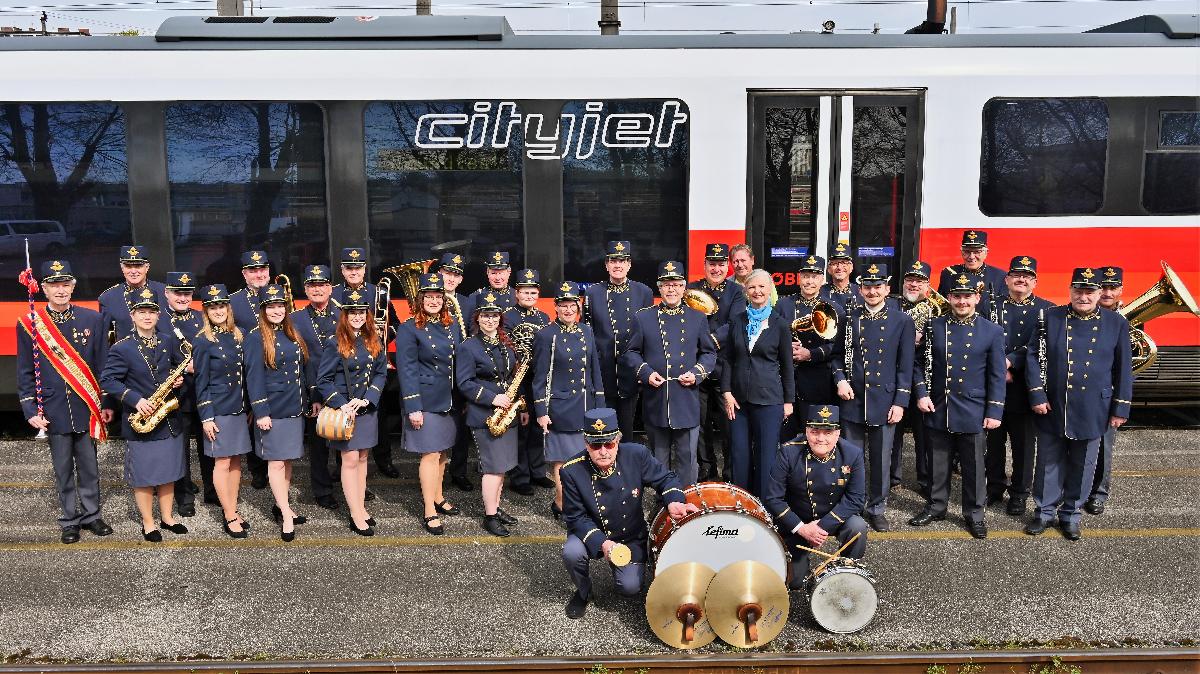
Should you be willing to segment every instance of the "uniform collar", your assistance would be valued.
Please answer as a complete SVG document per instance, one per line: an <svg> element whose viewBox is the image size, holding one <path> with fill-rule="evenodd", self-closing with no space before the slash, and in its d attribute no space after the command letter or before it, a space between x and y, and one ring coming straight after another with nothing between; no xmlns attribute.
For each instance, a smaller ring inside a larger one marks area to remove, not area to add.
<svg viewBox="0 0 1200 674"><path fill-rule="evenodd" d="M669 315L681 315L683 312L684 306L682 302L674 307L669 307L664 303L659 303L659 309L661 313Z"/></svg>
<svg viewBox="0 0 1200 674"><path fill-rule="evenodd" d="M52 322L59 324L64 323L74 318L72 306L68 304L67 308L64 311L60 312L50 309L47 305L47 312Z"/></svg>
<svg viewBox="0 0 1200 674"><path fill-rule="evenodd" d="M728 279L722 281L718 284L714 286L708 282L707 278L702 280L702 287L706 290L721 293L725 291L728 281Z"/></svg>
<svg viewBox="0 0 1200 674"><path fill-rule="evenodd" d="M628 280L619 284L614 284L610 281L606 281L606 285L609 292L621 293L626 292L631 288Z"/></svg>
<svg viewBox="0 0 1200 674"><path fill-rule="evenodd" d="M559 327L562 332L571 333L580 331L580 329L578 321L572 324L567 324L563 322L556 318L555 322Z"/></svg>
<svg viewBox="0 0 1200 674"><path fill-rule="evenodd" d="M1029 306L1034 304L1035 295L1031 294L1023 300L1014 299L1010 296L1006 297L1006 303L1018 306Z"/></svg>
<svg viewBox="0 0 1200 674"><path fill-rule="evenodd" d="M967 319L960 319L954 316L953 314L949 315L948 320L953 324L969 326L974 326L976 317L978 316L978 312L973 312Z"/></svg>
<svg viewBox="0 0 1200 674"><path fill-rule="evenodd" d="M1098 307L1086 315L1082 315L1076 312L1073 308L1069 308L1069 316L1076 319L1085 321L1090 320L1098 320L1100 317L1100 308Z"/></svg>

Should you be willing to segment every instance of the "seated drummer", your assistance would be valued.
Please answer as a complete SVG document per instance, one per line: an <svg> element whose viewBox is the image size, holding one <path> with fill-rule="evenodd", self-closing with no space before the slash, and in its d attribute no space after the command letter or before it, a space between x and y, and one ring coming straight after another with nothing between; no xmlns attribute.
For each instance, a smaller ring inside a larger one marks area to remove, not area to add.
<svg viewBox="0 0 1200 674"><path fill-rule="evenodd" d="M673 520L698 511L697 505L687 503L678 477L656 459L646 446L634 443L621 443L616 410L609 408L596 408L586 412L583 434L585 450L564 463L560 473L564 496L563 517L569 533L561 556L577 590L566 606L566 615L573 620L584 616L591 593L589 559L607 559L615 544L622 543L630 549L632 562L622 567L609 563L618 592L628 597L637 594L641 590L648 545L648 529L642 506L643 489L648 486L657 490Z"/></svg>
<svg viewBox="0 0 1200 674"><path fill-rule="evenodd" d="M858 538L840 556L859 560L865 553L868 528L860 514L866 499L863 450L840 437L839 408L833 405L810 406L804 434L782 444L774 465L764 500L767 508L772 513L792 555L791 589L801 588L809 572L809 554L794 545L820 548L829 536L836 536L841 545L858 533Z"/></svg>

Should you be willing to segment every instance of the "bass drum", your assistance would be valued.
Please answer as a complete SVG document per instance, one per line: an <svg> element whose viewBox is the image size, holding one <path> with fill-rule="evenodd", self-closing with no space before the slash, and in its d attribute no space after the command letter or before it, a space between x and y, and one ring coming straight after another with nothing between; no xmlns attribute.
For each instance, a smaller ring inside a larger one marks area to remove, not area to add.
<svg viewBox="0 0 1200 674"><path fill-rule="evenodd" d="M347 415L337 408L325 407L319 412L316 423L316 431L319 436L327 440L336 441L345 441L351 438L354 430L355 418Z"/></svg>
<svg viewBox="0 0 1200 674"><path fill-rule="evenodd" d="M870 572L858 562L842 558L830 562L822 571L808 582L809 605L814 621L820 626L831 633L846 634L859 632L871 622L878 607L878 597L875 587L876 581Z"/></svg>
<svg viewBox="0 0 1200 674"><path fill-rule="evenodd" d="M672 565L684 562L699 562L717 572L733 563L749 560L764 563L786 581L790 570L790 555L772 523L771 517L761 502L746 490L728 483L706 482L684 489L686 501L700 509L677 521L671 518L665 508L657 513L650 531L651 551L655 558L655 572L659 573Z"/></svg>

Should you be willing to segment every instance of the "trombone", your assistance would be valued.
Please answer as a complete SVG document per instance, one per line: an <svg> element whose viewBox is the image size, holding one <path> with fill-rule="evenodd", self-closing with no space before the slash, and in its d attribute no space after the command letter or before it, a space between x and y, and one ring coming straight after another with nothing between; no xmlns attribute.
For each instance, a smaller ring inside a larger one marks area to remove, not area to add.
<svg viewBox="0 0 1200 674"><path fill-rule="evenodd" d="M292 289L292 285L288 276L281 273L276 276L273 282L283 288L287 310L289 315L295 311L294 297Z"/></svg>

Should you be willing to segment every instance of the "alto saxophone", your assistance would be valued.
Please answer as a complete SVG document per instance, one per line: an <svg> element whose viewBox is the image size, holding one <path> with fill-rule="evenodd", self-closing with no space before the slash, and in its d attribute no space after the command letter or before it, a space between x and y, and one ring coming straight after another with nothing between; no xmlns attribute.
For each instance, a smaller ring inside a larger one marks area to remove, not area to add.
<svg viewBox="0 0 1200 674"><path fill-rule="evenodd" d="M180 341L180 350L185 354L185 359L169 373L167 377L146 400L156 407L149 416L144 416L138 410L129 416L130 427L137 433L148 433L152 431L172 412L179 408L179 399L173 395L173 382L182 375L191 362L191 348L179 329L175 328L175 334Z"/></svg>
<svg viewBox="0 0 1200 674"><path fill-rule="evenodd" d="M527 407L523 397L517 397L531 364L532 344L537 328L530 323L521 323L514 328L510 337L521 359L509 384L505 389L504 393L511 402L508 406L495 408L486 420L486 425L492 437L500 437L509 429L519 413Z"/></svg>

